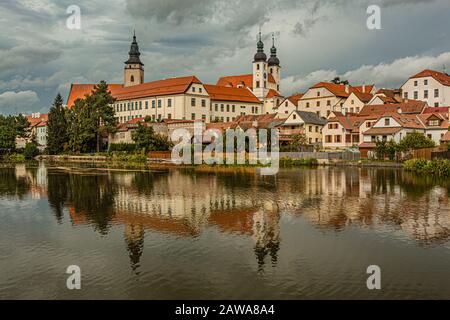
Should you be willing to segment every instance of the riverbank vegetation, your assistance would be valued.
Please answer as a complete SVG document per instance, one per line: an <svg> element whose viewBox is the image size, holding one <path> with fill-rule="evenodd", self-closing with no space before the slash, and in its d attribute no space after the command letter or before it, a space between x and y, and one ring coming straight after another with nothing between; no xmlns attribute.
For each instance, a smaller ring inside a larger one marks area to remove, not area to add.
<svg viewBox="0 0 450 320"><path fill-rule="evenodd" d="M434 175L440 177L450 177L450 160L444 159L431 160L415 159L407 160L404 164L404 170L414 172L425 174L429 174Z"/></svg>

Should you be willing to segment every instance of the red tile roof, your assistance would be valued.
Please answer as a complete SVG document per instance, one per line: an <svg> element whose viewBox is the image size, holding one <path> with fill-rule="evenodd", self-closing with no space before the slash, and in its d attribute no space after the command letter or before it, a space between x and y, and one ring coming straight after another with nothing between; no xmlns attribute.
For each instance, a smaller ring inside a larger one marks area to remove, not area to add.
<svg viewBox="0 0 450 320"><path fill-rule="evenodd" d="M372 128L366 131L365 131L364 135L369 135L374 134L372 135L387 134L393 134L397 133L403 129L400 127L381 127L379 128Z"/></svg>
<svg viewBox="0 0 450 320"><path fill-rule="evenodd" d="M246 88L241 88L229 87L214 85L204 85L205 89L211 97L211 100L222 101L246 102L252 103L256 103L260 104L261 102L251 91Z"/></svg>
<svg viewBox="0 0 450 320"><path fill-rule="evenodd" d="M298 105L298 101L302 98L304 94L303 93L300 93L293 95L289 97L286 98L295 105L297 106Z"/></svg>
<svg viewBox="0 0 450 320"><path fill-rule="evenodd" d="M373 95L369 93L363 93L358 91L354 91L353 94L358 97L359 100L364 103L368 103L373 97Z"/></svg>
<svg viewBox="0 0 450 320"><path fill-rule="evenodd" d="M446 142L450 142L450 131L446 133L441 139L441 141Z"/></svg>
<svg viewBox="0 0 450 320"><path fill-rule="evenodd" d="M446 129L449 127L448 114L442 113L429 113L425 114L422 114L417 116L425 127L429 129L438 129L436 128L442 129ZM429 126L428 123L430 120L430 118L433 118L433 120L439 120L441 125L437 126Z"/></svg>
<svg viewBox="0 0 450 320"><path fill-rule="evenodd" d="M425 108L423 111L424 114L431 113L444 113L448 114L449 112L450 107L428 107L430 108Z"/></svg>
<svg viewBox="0 0 450 320"><path fill-rule="evenodd" d="M354 87L349 85L348 88L348 93L346 90L346 85L342 84L338 84L327 82L320 82L315 85L311 88L324 88L326 89L336 96L341 97L347 97L353 92L358 92L362 93L363 91L363 86L356 86ZM374 85L366 85L365 93L369 92L373 89Z"/></svg>
<svg viewBox="0 0 450 320"><path fill-rule="evenodd" d="M244 74L246 75L228 76L222 77L217 81L216 85L221 86L227 86L236 87L240 84L243 84L244 86L252 89L253 87L253 74ZM274 78L272 74L269 74L268 79L269 83L276 83Z"/></svg>
<svg viewBox="0 0 450 320"><path fill-rule="evenodd" d="M359 113L360 116L371 116L398 113L399 108L403 114L419 114L423 112L427 106L426 102L413 100L409 100L406 102L393 104L373 105L367 105L363 107Z"/></svg>
<svg viewBox="0 0 450 320"><path fill-rule="evenodd" d="M29 123L30 123L30 127L38 126L41 122L47 122L48 120L48 114L40 114L40 116L38 117L34 117L31 115L26 117Z"/></svg>
<svg viewBox="0 0 450 320"><path fill-rule="evenodd" d="M282 97L276 90L270 89L267 94L266 97L268 99L275 97Z"/></svg>
<svg viewBox="0 0 450 320"><path fill-rule="evenodd" d="M71 87L68 98L67 102L67 106L71 108L73 107L76 100L79 99L84 99L86 95L89 95L93 90L95 86L95 84L72 84ZM119 84L108 84L108 89L112 92L110 93L114 96L117 91L122 88L123 88L123 85Z"/></svg>
<svg viewBox="0 0 450 320"><path fill-rule="evenodd" d="M173 78L155 81L129 87L124 87L116 91L113 95L118 101L156 96L166 95L181 94L186 92L192 83L201 84L200 80L194 76L189 76L187 77Z"/></svg>
<svg viewBox="0 0 450 320"><path fill-rule="evenodd" d="M440 72L426 69L426 70L423 71L411 77L410 79L420 78L427 77L431 77L443 85L448 86L450 86L450 75Z"/></svg>
<svg viewBox="0 0 450 320"><path fill-rule="evenodd" d="M351 115L351 116L342 115L341 113L335 112L335 117L329 118L326 123L336 122L340 123L345 129L345 130L355 132L359 132L359 126L366 120L364 117Z"/></svg>

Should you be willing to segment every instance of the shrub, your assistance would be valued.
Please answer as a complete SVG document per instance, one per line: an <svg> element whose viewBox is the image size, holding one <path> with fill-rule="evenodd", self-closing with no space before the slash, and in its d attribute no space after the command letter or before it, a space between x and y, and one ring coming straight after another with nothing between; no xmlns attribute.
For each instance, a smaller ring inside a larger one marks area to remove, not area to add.
<svg viewBox="0 0 450 320"><path fill-rule="evenodd" d="M405 162L404 165L404 169L407 171L422 173L430 174L435 175L441 177L450 177L450 160L445 159L441 159L429 161L421 159L413 159Z"/></svg>
<svg viewBox="0 0 450 320"><path fill-rule="evenodd" d="M39 155L39 150L37 147L36 143L32 142L28 143L27 143L24 149L23 156L24 154L25 159L30 160Z"/></svg>
<svg viewBox="0 0 450 320"><path fill-rule="evenodd" d="M109 152L135 152L136 150L136 144L124 143L119 143L115 144L110 144L109 147Z"/></svg>
<svg viewBox="0 0 450 320"><path fill-rule="evenodd" d="M317 159L312 158L300 159L294 159L286 157L280 159L280 166L285 167L290 167L309 166L316 166L319 164L318 163Z"/></svg>

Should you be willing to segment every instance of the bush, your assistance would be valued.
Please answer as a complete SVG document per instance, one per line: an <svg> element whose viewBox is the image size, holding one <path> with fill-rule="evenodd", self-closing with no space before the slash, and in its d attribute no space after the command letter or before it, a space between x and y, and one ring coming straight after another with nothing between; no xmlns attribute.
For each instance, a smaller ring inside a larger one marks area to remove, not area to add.
<svg viewBox="0 0 450 320"><path fill-rule="evenodd" d="M280 166L285 167L291 167L310 166L317 166L318 164L318 160L313 158L299 159L285 158L281 158L280 161Z"/></svg>
<svg viewBox="0 0 450 320"><path fill-rule="evenodd" d="M11 162L25 162L25 156L22 154L12 153L14 154L6 155L3 158L4 161Z"/></svg>
<svg viewBox="0 0 450 320"><path fill-rule="evenodd" d="M412 159L404 162L404 169L407 171L422 173L435 175L441 177L450 177L450 160L445 159L441 159L429 161L421 159Z"/></svg>
<svg viewBox="0 0 450 320"><path fill-rule="evenodd" d="M32 142L28 143L27 143L24 149L23 156L24 154L25 159L29 160L34 159L38 154L39 156L39 150L37 147L36 143Z"/></svg>
<svg viewBox="0 0 450 320"><path fill-rule="evenodd" d="M109 147L109 152L135 152L136 150L136 144L124 143L119 143L115 144L110 144Z"/></svg>
<svg viewBox="0 0 450 320"><path fill-rule="evenodd" d="M113 161L120 162L140 163L146 163L147 161L147 156L142 154L131 154L121 153L113 156Z"/></svg>

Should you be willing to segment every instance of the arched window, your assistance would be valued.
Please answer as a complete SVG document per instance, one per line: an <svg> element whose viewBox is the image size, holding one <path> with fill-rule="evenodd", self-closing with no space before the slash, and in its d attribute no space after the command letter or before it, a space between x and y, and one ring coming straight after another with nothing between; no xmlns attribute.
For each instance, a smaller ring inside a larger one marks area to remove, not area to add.
<svg viewBox="0 0 450 320"><path fill-rule="evenodd" d="M131 75L131 77L130 81L133 82L134 82L134 75Z"/></svg>

